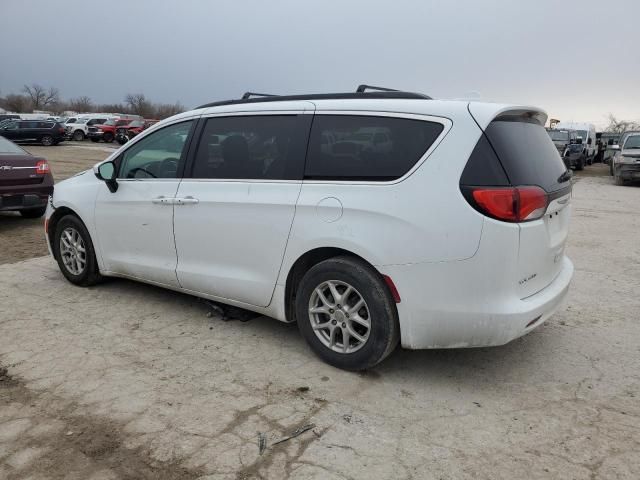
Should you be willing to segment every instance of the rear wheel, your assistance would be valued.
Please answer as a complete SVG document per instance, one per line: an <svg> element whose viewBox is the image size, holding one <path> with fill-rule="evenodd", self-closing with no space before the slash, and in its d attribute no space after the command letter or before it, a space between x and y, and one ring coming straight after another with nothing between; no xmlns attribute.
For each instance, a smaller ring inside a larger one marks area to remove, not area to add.
<svg viewBox="0 0 640 480"><path fill-rule="evenodd" d="M389 355L397 346L399 339L399 325L396 307L379 273L366 263L350 257L336 257L318 263L307 272L299 283L295 299L296 317L300 331L314 352L327 363L339 368L356 371L373 367Z"/></svg>
<svg viewBox="0 0 640 480"><path fill-rule="evenodd" d="M89 233L80 219L73 215L66 215L57 223L54 235L53 250L60 269L65 277L72 283L85 287L94 285L102 279L98 267L94 249Z"/></svg>
<svg viewBox="0 0 640 480"><path fill-rule="evenodd" d="M577 161L575 169L578 170L583 170L585 161L584 157L581 156Z"/></svg>
<svg viewBox="0 0 640 480"><path fill-rule="evenodd" d="M114 138L114 135L108 132L106 133L104 133L103 138L104 142L109 143L113 142Z"/></svg>
<svg viewBox="0 0 640 480"><path fill-rule="evenodd" d="M41 137L40 141L42 145L47 146L51 146L54 144L54 140L52 136L50 135L45 135Z"/></svg>
<svg viewBox="0 0 640 480"><path fill-rule="evenodd" d="M85 135L83 131L81 130L76 130L73 134L72 138L76 141L82 141L85 139Z"/></svg>
<svg viewBox="0 0 640 480"><path fill-rule="evenodd" d="M37 218L42 217L46 211L46 205L45 207L33 208L28 209L20 210L20 214L25 218Z"/></svg>

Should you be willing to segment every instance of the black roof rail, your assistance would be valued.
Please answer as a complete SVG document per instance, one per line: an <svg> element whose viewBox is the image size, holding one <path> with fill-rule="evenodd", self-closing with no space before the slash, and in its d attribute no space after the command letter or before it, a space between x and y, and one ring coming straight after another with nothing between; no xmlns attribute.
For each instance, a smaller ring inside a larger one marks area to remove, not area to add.
<svg viewBox="0 0 640 480"><path fill-rule="evenodd" d="M242 96L241 98L246 100L252 97L271 97L278 96L273 94L268 94L253 92L245 92Z"/></svg>
<svg viewBox="0 0 640 480"><path fill-rule="evenodd" d="M363 93L367 90L383 91L388 92L395 92L400 91L396 89L392 89L384 87L380 87L363 84L362 84L357 87L356 92L359 93Z"/></svg>
<svg viewBox="0 0 640 480"><path fill-rule="evenodd" d="M360 91L361 87L372 89L377 87L366 86L360 85L357 92L289 95L278 96L278 95L258 94L251 92L246 92L241 99L236 99L212 102L198 106L197 109L221 106L250 103L259 103L279 101L299 101L353 99L410 99L431 100L431 97L423 94L411 92L406 92L389 89L382 89L380 86L380 91ZM260 98L250 98L257 95Z"/></svg>

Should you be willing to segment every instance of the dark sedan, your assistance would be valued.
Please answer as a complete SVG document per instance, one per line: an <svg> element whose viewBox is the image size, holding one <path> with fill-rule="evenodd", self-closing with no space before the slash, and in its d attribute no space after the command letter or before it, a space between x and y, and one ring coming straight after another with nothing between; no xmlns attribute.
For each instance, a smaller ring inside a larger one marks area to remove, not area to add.
<svg viewBox="0 0 640 480"><path fill-rule="evenodd" d="M2 136L16 142L37 142L47 146L56 145L65 139L65 130L63 126L58 123L53 121L31 120L15 120L15 121L4 123L0 127L0 136Z"/></svg>
<svg viewBox="0 0 640 480"><path fill-rule="evenodd" d="M0 136L0 211L19 211L25 218L36 218L45 214L48 198L53 192L54 181L47 160L43 158L34 156L7 139Z"/></svg>

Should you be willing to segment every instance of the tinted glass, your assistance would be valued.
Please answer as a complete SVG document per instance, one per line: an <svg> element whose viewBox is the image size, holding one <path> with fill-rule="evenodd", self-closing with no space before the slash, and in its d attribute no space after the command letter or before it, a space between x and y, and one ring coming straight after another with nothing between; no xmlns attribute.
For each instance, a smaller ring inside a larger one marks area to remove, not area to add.
<svg viewBox="0 0 640 480"><path fill-rule="evenodd" d="M559 177L565 172L566 168L556 148L543 127L536 123L520 121L510 121L494 120L486 130L486 134L498 157L512 185L537 185L550 192L565 188L567 184L558 182Z"/></svg>
<svg viewBox="0 0 640 480"><path fill-rule="evenodd" d="M367 180L380 181L396 179L402 176L410 170L431 146L443 129L443 125L433 122L386 117L339 115L315 115L309 145L305 174L305 178L325 180Z"/></svg>
<svg viewBox="0 0 640 480"><path fill-rule="evenodd" d="M23 121L21 122L20 122L18 127L22 129L38 128L37 127L38 122L30 121Z"/></svg>
<svg viewBox="0 0 640 480"><path fill-rule="evenodd" d="M118 178L139 178L144 179L167 178L176 178L179 165L185 149L186 142L193 122L188 121L169 126L155 132L138 142L124 152Z"/></svg>
<svg viewBox="0 0 640 480"><path fill-rule="evenodd" d="M482 135L471 155L466 165L460 180L461 184L467 186L509 186L509 181L503 168L495 152L491 146L486 136Z"/></svg>
<svg viewBox="0 0 640 480"><path fill-rule="evenodd" d="M222 179L301 179L307 135L304 126L311 116L283 115L259 116L250 116L218 117L208 119L202 133L197 151L192 178Z"/></svg>
<svg viewBox="0 0 640 480"><path fill-rule="evenodd" d="M565 131L553 130L549 130L548 133L550 137L553 141L568 141L569 139L569 132Z"/></svg>

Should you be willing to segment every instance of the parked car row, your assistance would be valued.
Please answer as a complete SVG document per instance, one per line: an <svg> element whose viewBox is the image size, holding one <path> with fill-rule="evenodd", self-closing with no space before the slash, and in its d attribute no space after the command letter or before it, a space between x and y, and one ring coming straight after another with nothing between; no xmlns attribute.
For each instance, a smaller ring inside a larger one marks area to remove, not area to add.
<svg viewBox="0 0 640 480"><path fill-rule="evenodd" d="M627 181L640 179L640 131L631 131L623 133L620 137L619 143L612 146L614 154L610 159L610 174L614 177L616 184L621 185Z"/></svg>
<svg viewBox="0 0 640 480"><path fill-rule="evenodd" d="M583 170L586 165L593 163L593 157L589 157L589 150L584 147L583 139L576 130L554 128L552 129L547 129L548 134L557 150L564 162L567 169Z"/></svg>

